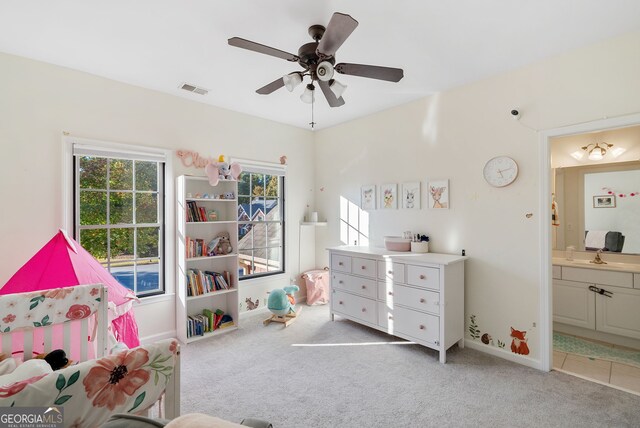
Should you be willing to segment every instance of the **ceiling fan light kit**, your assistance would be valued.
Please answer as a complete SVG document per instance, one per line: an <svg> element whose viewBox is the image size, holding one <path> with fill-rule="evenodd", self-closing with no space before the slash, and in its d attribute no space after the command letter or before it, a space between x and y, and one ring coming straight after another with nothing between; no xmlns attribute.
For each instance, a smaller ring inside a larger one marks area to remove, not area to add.
<svg viewBox="0 0 640 428"><path fill-rule="evenodd" d="M307 84L307 85L303 93L300 97L301 101L308 104L312 104L314 100L314 94L315 88L313 84Z"/></svg>
<svg viewBox="0 0 640 428"><path fill-rule="evenodd" d="M283 76L284 84L286 88L289 92L292 92L302 81L302 74L298 72L294 72L287 75Z"/></svg>
<svg viewBox="0 0 640 428"><path fill-rule="evenodd" d="M330 88L337 98L340 98L344 92L347 88L347 86L341 83L334 79L329 80L329 86Z"/></svg>
<svg viewBox="0 0 640 428"><path fill-rule="evenodd" d="M228 39L229 45L276 57L292 62L296 62L303 68L303 72L292 72L256 90L257 94L266 95L270 94L284 86L291 93L303 80L305 76L309 76L311 83L307 85L304 92L300 98L303 102L313 104L314 98L315 82L319 85L330 107L339 107L345 103L342 95L347 86L340 83L333 79L335 72L343 74L393 82L397 82L403 78L403 69L361 64L340 63L336 64L335 53L355 29L358 25L358 21L346 14L335 12L332 16L326 28L321 25L311 25L307 31L314 41L300 46L297 55L251 41L237 37Z"/></svg>

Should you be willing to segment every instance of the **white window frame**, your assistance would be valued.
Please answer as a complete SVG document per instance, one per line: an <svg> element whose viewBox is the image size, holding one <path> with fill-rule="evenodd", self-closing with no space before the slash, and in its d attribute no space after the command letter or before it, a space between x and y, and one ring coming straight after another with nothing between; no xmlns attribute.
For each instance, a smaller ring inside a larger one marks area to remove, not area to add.
<svg viewBox="0 0 640 428"><path fill-rule="evenodd" d="M286 200L288 182L286 172L286 165L277 164L268 162L244 159L236 158L230 158L229 162L237 162L242 166L243 172L248 172L257 174L261 174L282 176L284 180L284 184L282 190L281 200L283 205L282 214L282 232L283 236L282 243L283 248L282 253L283 262L282 271L257 275L239 277L240 281L249 283L274 279L279 279L286 276L289 271L290 258L288 253L290 247L287 242L288 207Z"/></svg>
<svg viewBox="0 0 640 428"><path fill-rule="evenodd" d="M90 150L94 153L129 155L143 160L146 158L160 160L165 163L164 174L164 201L163 205L164 215L164 293L139 297L148 303L157 300L165 300L167 296L175 294L175 218L173 208L174 192L173 161L172 157L173 151L164 149L111 142L77 137L64 134L62 139L63 143L62 158L63 174L62 178L63 200L62 212L63 226L67 231L74 231L74 170L74 149Z"/></svg>

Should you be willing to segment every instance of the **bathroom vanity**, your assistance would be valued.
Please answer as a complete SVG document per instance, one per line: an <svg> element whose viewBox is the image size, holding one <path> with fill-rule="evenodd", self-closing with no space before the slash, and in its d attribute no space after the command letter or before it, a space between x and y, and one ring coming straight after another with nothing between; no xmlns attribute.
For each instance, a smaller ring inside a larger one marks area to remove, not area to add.
<svg viewBox="0 0 640 428"><path fill-rule="evenodd" d="M441 364L446 362L446 350L456 343L464 347L464 261L466 257L446 254L428 253L395 252L380 248L345 246L328 249L330 253L331 314L332 320L337 315L439 351Z"/></svg>
<svg viewBox="0 0 640 428"><path fill-rule="evenodd" d="M629 346L637 345L640 341L640 264L608 262L604 264L595 264L587 260L574 260L570 261L560 258L553 258L553 310L554 330L575 334ZM634 340L633 341L617 340L611 334Z"/></svg>

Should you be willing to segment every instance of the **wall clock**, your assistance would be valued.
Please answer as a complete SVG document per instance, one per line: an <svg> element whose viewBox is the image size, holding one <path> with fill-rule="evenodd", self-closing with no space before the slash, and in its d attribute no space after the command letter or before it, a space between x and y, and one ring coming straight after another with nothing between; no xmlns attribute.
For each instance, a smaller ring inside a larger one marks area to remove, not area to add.
<svg viewBox="0 0 640 428"><path fill-rule="evenodd" d="M504 187L514 182L518 174L518 166L514 159L506 156L498 156L488 160L484 167L483 172L485 180L491 185L495 187Z"/></svg>

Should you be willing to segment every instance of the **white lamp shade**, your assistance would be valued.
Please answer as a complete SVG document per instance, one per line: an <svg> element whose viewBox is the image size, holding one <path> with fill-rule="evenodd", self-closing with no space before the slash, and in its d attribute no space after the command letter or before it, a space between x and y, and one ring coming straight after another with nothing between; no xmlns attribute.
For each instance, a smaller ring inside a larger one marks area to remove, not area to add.
<svg viewBox="0 0 640 428"><path fill-rule="evenodd" d="M291 92L302 82L302 78L300 74L301 73L293 73L283 76L283 80L286 88L289 92Z"/></svg>
<svg viewBox="0 0 640 428"><path fill-rule="evenodd" d="M336 80L333 80L330 84L330 88L337 98L340 98L344 92L346 90L347 86L342 84Z"/></svg>
<svg viewBox="0 0 640 428"><path fill-rule="evenodd" d="M308 84L305 89L303 93L300 97L301 101L302 101L309 104L313 103L314 97L314 92L315 88L312 84Z"/></svg>
<svg viewBox="0 0 640 428"><path fill-rule="evenodd" d="M333 65L328 61L323 61L318 64L316 70L317 78L321 81L329 81L333 76L334 72Z"/></svg>
<svg viewBox="0 0 640 428"><path fill-rule="evenodd" d="M589 154L588 158L595 161L598 160L602 160L603 158L603 154L602 152L603 150L599 148L594 148Z"/></svg>

